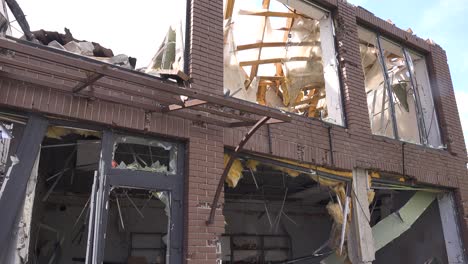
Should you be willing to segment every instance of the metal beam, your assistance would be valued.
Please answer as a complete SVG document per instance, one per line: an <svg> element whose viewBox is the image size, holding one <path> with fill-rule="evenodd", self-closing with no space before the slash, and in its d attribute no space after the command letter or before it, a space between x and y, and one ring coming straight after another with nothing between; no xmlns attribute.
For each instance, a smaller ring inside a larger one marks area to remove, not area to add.
<svg viewBox="0 0 468 264"><path fill-rule="evenodd" d="M213 201L211 207L209 218L206 223L209 225L213 223L215 215L216 209L220 194L226 178L231 167L233 163L245 145L258 129L270 119L270 117L264 117L256 123L247 133L242 139L231 155L228 162L225 167L222 175L219 181Z"/></svg>
<svg viewBox="0 0 468 264"><path fill-rule="evenodd" d="M19 161L17 165L12 165L11 170L5 183L4 190L0 199L0 211L2 215L0 229L0 241L1 257L3 257L4 251L8 248L8 244L11 240L12 233L19 211L24 200L24 197L28 181L33 167L40 149L41 143L46 133L48 122L46 119L36 116L31 116L27 123L17 150L16 155Z"/></svg>

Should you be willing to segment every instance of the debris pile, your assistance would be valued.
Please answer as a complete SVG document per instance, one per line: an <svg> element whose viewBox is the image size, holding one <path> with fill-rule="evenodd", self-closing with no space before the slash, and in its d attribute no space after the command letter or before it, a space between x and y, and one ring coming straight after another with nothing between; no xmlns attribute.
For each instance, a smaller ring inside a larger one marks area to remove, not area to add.
<svg viewBox="0 0 468 264"><path fill-rule="evenodd" d="M65 34L53 31L40 30L32 32L34 38L33 42L59 49L68 51L80 55L92 57L98 60L130 69L135 69L136 63L136 59L123 54L115 55L112 50L102 46L98 43L75 39L69 29L65 28Z"/></svg>

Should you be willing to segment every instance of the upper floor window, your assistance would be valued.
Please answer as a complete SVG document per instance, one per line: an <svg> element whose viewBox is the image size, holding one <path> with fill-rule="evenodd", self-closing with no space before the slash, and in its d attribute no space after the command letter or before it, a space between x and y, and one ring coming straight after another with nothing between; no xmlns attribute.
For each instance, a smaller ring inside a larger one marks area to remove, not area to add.
<svg viewBox="0 0 468 264"><path fill-rule="evenodd" d="M331 15L323 10L299 0L224 0L225 9L224 16L225 20L224 37L224 88L227 95L234 97L305 116L319 118L332 123L343 125L342 103L339 82Z"/></svg>
<svg viewBox="0 0 468 264"><path fill-rule="evenodd" d="M418 54L363 28L359 28L360 50L365 79L365 85L371 128L374 134L390 137L413 143L427 145L438 148L442 147L442 143L426 64L424 56Z"/></svg>

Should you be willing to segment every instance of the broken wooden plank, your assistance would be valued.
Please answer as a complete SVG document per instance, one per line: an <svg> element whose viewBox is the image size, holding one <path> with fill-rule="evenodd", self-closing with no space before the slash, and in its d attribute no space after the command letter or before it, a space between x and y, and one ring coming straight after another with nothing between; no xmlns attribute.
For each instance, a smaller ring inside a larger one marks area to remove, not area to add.
<svg viewBox="0 0 468 264"><path fill-rule="evenodd" d="M352 211L352 220L350 228L353 229L355 236L355 250L357 251L355 255L359 258L356 262L359 263L372 263L375 259L375 255L374 242L372 234L372 230L369 222L370 218L369 204L368 193L370 189L368 172L361 168L353 168L352 197L352 202L353 206Z"/></svg>
<svg viewBox="0 0 468 264"><path fill-rule="evenodd" d="M233 10L235 2L235 0L227 0L225 13L224 18L225 19L229 19L231 18L233 14Z"/></svg>
<svg viewBox="0 0 468 264"><path fill-rule="evenodd" d="M237 47L237 51L259 48L279 47L300 46L311 46L320 45L320 42L316 41L312 42L260 42L251 44L239 45Z"/></svg>
<svg viewBox="0 0 468 264"><path fill-rule="evenodd" d="M256 11L240 10L239 13L241 15L261 16L270 17L278 17L293 18L297 18L304 17L300 15L295 13L282 12L266 11Z"/></svg>
<svg viewBox="0 0 468 264"><path fill-rule="evenodd" d="M240 62L239 65L242 66L251 66L255 65L266 64L281 63L295 61L318 61L322 59L319 57L313 56L311 57L301 57L281 58L276 58L260 60L246 61Z"/></svg>
<svg viewBox="0 0 468 264"><path fill-rule="evenodd" d="M260 81L266 80L273 81L282 81L286 78L283 76L257 76Z"/></svg>
<svg viewBox="0 0 468 264"><path fill-rule="evenodd" d="M105 75L97 73L90 73L88 77L85 82L80 83L75 86L72 90L73 93L79 93L80 91L93 84Z"/></svg>
<svg viewBox="0 0 468 264"><path fill-rule="evenodd" d="M190 78L187 74L182 71L178 70L169 70L162 69L154 71L157 73L162 77L168 79L174 79L178 81L181 81L185 82L190 80Z"/></svg>
<svg viewBox="0 0 468 264"><path fill-rule="evenodd" d="M261 105L267 105L266 101L266 97L267 85L265 84L259 84L256 97L257 99L257 103Z"/></svg>
<svg viewBox="0 0 468 264"><path fill-rule="evenodd" d="M189 108L200 105L206 104L207 102L202 100L196 99L192 99L185 101L182 106L177 104L174 104L170 105L161 112L169 112L177 110Z"/></svg>

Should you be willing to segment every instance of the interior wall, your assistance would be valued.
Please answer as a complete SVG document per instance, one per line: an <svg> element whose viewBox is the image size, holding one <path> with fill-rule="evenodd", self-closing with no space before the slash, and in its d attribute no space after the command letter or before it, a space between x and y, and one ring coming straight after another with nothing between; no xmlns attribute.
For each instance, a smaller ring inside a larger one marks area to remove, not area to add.
<svg viewBox="0 0 468 264"><path fill-rule="evenodd" d="M280 223L277 229L270 225L263 201L259 200L251 200L242 202L243 201L226 202L224 208L224 214L226 223L225 230L225 234L266 234L287 235L291 238L292 258L297 258L309 255L311 254L328 240L332 224L332 220L327 213L324 205L322 208L299 203L286 203L283 210L290 219L282 215ZM280 211L281 205L281 201L268 203L268 210L273 223ZM223 260L229 260L229 240L222 240L222 250ZM320 257L316 261L312 260L305 262L297 262L298 264L303 263L319 263Z"/></svg>

